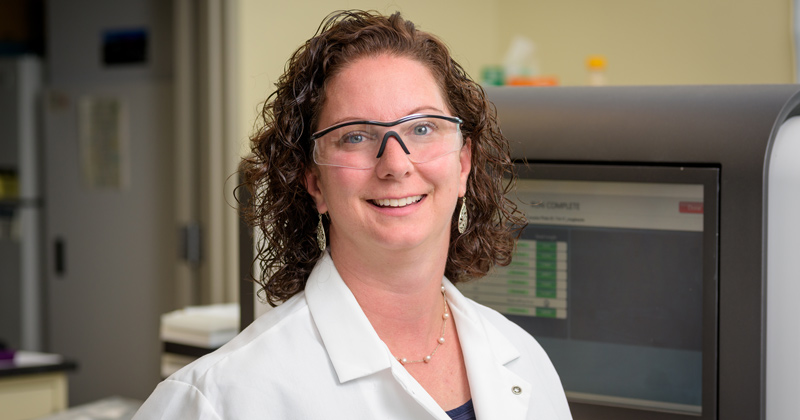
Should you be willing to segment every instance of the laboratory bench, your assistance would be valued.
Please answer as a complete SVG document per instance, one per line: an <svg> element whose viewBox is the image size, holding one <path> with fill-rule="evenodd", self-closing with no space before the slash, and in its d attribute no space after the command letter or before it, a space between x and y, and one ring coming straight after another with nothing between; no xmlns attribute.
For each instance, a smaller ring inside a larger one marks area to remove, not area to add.
<svg viewBox="0 0 800 420"><path fill-rule="evenodd" d="M14 354L12 358L0 360L0 408L0 420L17 420L37 418L65 410L68 405L68 399L67 372L77 369L77 364L58 355L33 352L19 351Z"/></svg>

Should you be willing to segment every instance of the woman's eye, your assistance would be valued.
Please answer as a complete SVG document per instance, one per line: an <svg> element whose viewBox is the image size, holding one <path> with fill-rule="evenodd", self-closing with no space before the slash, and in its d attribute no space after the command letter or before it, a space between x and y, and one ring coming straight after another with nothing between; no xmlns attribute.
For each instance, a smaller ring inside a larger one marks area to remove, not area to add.
<svg viewBox="0 0 800 420"><path fill-rule="evenodd" d="M413 131L414 135L421 136L429 135L433 130L432 127L425 125L419 125L414 127Z"/></svg>
<svg viewBox="0 0 800 420"><path fill-rule="evenodd" d="M363 136L359 135L350 135L352 136L348 136L345 138L345 142L353 144L354 143L361 143L363 140Z"/></svg>
<svg viewBox="0 0 800 420"><path fill-rule="evenodd" d="M342 143L349 144L357 144L362 143L365 139L364 134L352 133L346 135L342 137Z"/></svg>

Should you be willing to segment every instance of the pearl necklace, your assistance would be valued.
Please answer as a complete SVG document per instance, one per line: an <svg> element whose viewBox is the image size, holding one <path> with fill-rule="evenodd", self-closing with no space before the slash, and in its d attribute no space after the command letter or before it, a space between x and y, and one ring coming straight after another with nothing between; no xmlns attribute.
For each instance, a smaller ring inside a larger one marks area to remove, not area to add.
<svg viewBox="0 0 800 420"><path fill-rule="evenodd" d="M407 358L403 358L395 357L401 364L425 363L429 363L439 348L445 341L445 336L446 323L450 316L448 312L448 307L446 299L445 291L445 287L441 286L441 292L443 297L444 305L444 311L442 317L442 328L440 337L438 338L436 346L430 354L421 359L417 360L408 360Z"/></svg>

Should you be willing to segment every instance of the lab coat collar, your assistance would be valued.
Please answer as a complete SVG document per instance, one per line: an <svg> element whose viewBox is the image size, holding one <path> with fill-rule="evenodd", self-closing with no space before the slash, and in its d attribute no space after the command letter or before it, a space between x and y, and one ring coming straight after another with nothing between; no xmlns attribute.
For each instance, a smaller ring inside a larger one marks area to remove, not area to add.
<svg viewBox="0 0 800 420"><path fill-rule="evenodd" d="M448 279L444 278L443 283L448 300L449 306L457 312L453 315L459 318L456 323L459 328L459 338L462 334L460 330L461 325L469 323L473 327L485 329L485 337L492 353L497 361L504 365L520 357L520 353L512 343L495 327L489 323L485 323L476 310L475 303L469 301ZM471 339L477 339L480 337L468 337Z"/></svg>
<svg viewBox="0 0 800 420"><path fill-rule="evenodd" d="M309 309L339 380L342 383L372 374L391 367L391 355L363 312L352 293L340 276L328 252L325 252L310 275L305 287L305 294Z"/></svg>
<svg viewBox="0 0 800 420"><path fill-rule="evenodd" d="M519 351L499 330L479 314L474 303L469 301L449 280L443 278L449 306L456 324L462 349L475 410L478 418L513 420L526 418L531 394L535 392L529 383L504 366L520 357ZM305 294L309 309L339 380L343 383L373 374L385 369L391 369L394 362L388 349L375 331L336 269L327 251L312 271L305 288ZM521 394L515 394L513 387L519 387Z"/></svg>
<svg viewBox="0 0 800 420"><path fill-rule="evenodd" d="M510 370L506 365L520 357L518 349L494 326L478 313L476 304L465 298L453 284L445 279L444 283L451 311L457 328L473 400L473 404L477 418L513 420L527 418L531 396L534 391L531 384Z"/></svg>

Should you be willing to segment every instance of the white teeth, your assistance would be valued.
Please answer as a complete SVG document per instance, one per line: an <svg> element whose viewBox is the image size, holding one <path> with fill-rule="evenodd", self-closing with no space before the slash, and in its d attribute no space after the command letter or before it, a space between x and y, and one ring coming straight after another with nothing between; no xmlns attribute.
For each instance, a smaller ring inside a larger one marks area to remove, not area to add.
<svg viewBox="0 0 800 420"><path fill-rule="evenodd" d="M417 202L421 200L422 195L418 195L409 197L397 199L377 199L372 201L379 206L384 207L403 207Z"/></svg>

